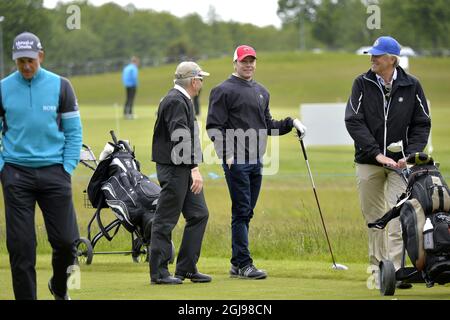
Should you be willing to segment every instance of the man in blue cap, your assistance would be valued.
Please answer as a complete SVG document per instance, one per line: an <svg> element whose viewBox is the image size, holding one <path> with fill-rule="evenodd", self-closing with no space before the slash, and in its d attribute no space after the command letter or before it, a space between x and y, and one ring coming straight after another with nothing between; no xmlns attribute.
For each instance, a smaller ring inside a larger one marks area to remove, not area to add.
<svg viewBox="0 0 450 320"><path fill-rule="evenodd" d="M419 81L414 77L406 73L399 65L400 45L395 39L389 36L382 36L377 39L370 50L364 53L371 54L371 67L369 71L357 77L354 81L351 94L346 107L345 120L347 129L354 141L357 183L362 212L367 223L377 220L396 204L398 198L406 187L400 176L393 169L406 167L406 157L410 154L422 151L427 143L431 126L431 121L427 101ZM384 258L393 261L396 270L401 268L403 244L399 217L389 223L385 230L368 229L369 247L369 261L376 281L378 282L379 264ZM390 152L387 148L391 143L402 141L404 148L404 152L396 153ZM411 288L410 284L398 283L397 288Z"/></svg>
<svg viewBox="0 0 450 320"><path fill-rule="evenodd" d="M70 82L66 79L48 71L40 67L45 55L39 38L32 33L24 32L15 37L13 44L12 57L18 69L0 82L0 124L2 148L0 152L0 173L5 207L7 248L9 253L15 298L19 300L36 300L36 258L35 209L37 203L42 211L49 242L53 250L52 261L53 275L48 284L52 295L58 300L68 300L67 285L68 273L76 258L76 241L80 238L72 198L71 176L78 163L82 141L82 130L77 100Z"/></svg>

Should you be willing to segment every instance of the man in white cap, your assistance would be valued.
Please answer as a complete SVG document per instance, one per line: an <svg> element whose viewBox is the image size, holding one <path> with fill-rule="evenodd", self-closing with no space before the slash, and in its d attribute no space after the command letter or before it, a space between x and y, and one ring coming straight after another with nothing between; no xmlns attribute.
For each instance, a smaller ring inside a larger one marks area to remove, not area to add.
<svg viewBox="0 0 450 320"><path fill-rule="evenodd" d="M2 149L0 153L0 168L5 206L7 243L11 266L14 293L16 299L36 299L36 240L34 219L36 202L42 210L49 241L53 250L52 263L53 275L49 282L49 289L56 299L69 299L67 288L68 273L76 258L76 241L80 238L72 198L71 176L79 160L82 138L82 130L77 100L70 82L66 79L48 71L40 67L45 55L39 38L31 33L25 32L18 35L13 41L12 56L18 70L1 81L0 92L0 126L2 130Z"/></svg>
<svg viewBox="0 0 450 320"><path fill-rule="evenodd" d="M382 36L377 39L371 49L366 52L371 54L371 67L369 71L357 77L353 84L352 92L347 104L345 116L345 122L348 131L355 143L355 157L357 182L362 213L367 223L371 223L380 218L395 205L398 198L406 188L405 184L399 175L390 168L404 168L406 164L406 157L410 154L422 151L427 143L431 126L431 122L426 98L419 81L405 72L399 65L400 45L395 39L389 36ZM376 281L378 283L379 263L385 259L393 261L396 271L401 267L403 243L399 218L395 218L389 223L386 230L368 229L369 247L369 262ZM390 144L401 140L404 147L404 153L391 153L387 148ZM411 288L410 283L398 283L397 288Z"/></svg>
<svg viewBox="0 0 450 320"><path fill-rule="evenodd" d="M211 282L211 276L199 272L196 265L200 256L201 246L209 215L203 192L203 180L197 165L202 161L202 156L198 134L199 132L192 99L201 90L204 77L210 75L199 67L195 62L181 62L176 68L174 86L162 100L159 106L154 131L152 149L152 159L156 164L158 180L162 188L155 216L152 227L150 255L150 275L152 284L181 284L184 279L189 279L193 282ZM181 211L186 221L183 236L176 263L175 278L168 272L168 265L171 255L171 232L178 222Z"/></svg>
<svg viewBox="0 0 450 320"><path fill-rule="evenodd" d="M216 152L219 158L223 158L223 168L232 203L232 252L230 276L245 279L265 279L268 273L255 267L249 249L249 226L252 219L260 190L262 181L262 158L266 149L267 135L283 135L289 133L295 126L302 139L307 129L299 120L288 117L279 121L272 119L269 107L269 92L261 85L252 79L256 68L256 51L248 45L241 45L236 48L233 58L234 72L229 78L211 90L206 128L210 137L214 142ZM246 135L253 138L247 139ZM243 136L239 137L242 132Z"/></svg>

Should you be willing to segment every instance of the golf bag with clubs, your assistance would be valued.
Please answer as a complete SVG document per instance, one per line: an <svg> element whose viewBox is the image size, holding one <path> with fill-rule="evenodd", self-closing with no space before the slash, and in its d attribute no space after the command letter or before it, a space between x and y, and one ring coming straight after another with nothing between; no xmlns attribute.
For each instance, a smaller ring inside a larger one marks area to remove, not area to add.
<svg viewBox="0 0 450 320"><path fill-rule="evenodd" d="M399 216L402 228L402 236L405 247L411 261L417 271L422 272L422 278L430 287L436 281L443 283L450 281L450 273L438 280L440 274L450 272L450 191L446 183L432 157L424 153L414 153L407 158L407 162L412 167L402 170L401 174L407 184L406 190L401 196L393 208L377 221L368 224L369 228L383 229L390 220Z"/></svg>
<svg viewBox="0 0 450 320"><path fill-rule="evenodd" d="M90 201L93 207L99 211L103 208L111 208L113 213L121 222L125 229L132 233L137 231L143 238L144 242L150 243L151 227L161 188L140 172L140 164L135 158L134 152L130 147L126 141L120 140L118 142L112 130L111 133L114 143L109 142L102 153L100 161L88 185L87 192ZM107 239L111 238L103 228L101 222L99 224L103 234Z"/></svg>

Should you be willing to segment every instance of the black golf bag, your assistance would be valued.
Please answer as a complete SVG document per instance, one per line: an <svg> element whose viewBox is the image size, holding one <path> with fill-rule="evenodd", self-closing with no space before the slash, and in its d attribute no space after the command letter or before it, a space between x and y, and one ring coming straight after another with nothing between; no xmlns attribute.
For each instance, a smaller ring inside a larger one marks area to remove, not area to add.
<svg viewBox="0 0 450 320"><path fill-rule="evenodd" d="M130 232L138 231L143 236L146 241L149 241L151 226L156 208L161 188L140 172L140 166L127 142L122 140L116 141L115 137L112 132L114 143L109 143L112 148L111 153L101 160L92 176L87 189L87 193L92 206L97 209L98 215L101 209L107 207L111 208L116 217L120 220L122 225ZM111 238L104 230L100 219L98 219L100 228L107 239Z"/></svg>
<svg viewBox="0 0 450 320"><path fill-rule="evenodd" d="M414 165L401 173L407 181L406 191L399 199L396 206L374 223L369 223L368 226L383 229L391 219L400 216L403 241L411 261L418 271L424 271L428 278L432 279L442 271L450 267L450 191L438 168L431 157L423 153L416 153L407 158L407 163ZM427 237L427 248L424 247L424 225L429 218L431 225Z"/></svg>

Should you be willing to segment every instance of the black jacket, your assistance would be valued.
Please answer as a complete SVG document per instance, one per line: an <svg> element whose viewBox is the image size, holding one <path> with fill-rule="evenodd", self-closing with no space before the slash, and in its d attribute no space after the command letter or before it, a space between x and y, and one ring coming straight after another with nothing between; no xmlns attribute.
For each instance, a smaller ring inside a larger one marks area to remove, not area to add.
<svg viewBox="0 0 450 320"><path fill-rule="evenodd" d="M240 129L246 133L250 129L254 129L257 139L259 155L263 156L266 146L267 135L283 135L291 131L293 126L293 120L289 117L279 121L273 120L270 113L269 104L270 96L268 92L264 87L253 80L247 81L231 74L230 78L213 88L210 94L209 105L206 127L208 134L215 145L216 152L219 157L226 160L233 156L237 159L237 150L243 146L238 143L237 137L231 137L226 133L227 129L237 130ZM247 160L255 149L250 147L248 141L245 143L245 154Z"/></svg>
<svg viewBox="0 0 450 320"><path fill-rule="evenodd" d="M199 138L198 136L199 132L194 112L192 101L177 89L171 89L168 93L162 100L159 106L154 130L152 146L152 161L162 164L177 165L187 165L192 168L197 166L202 160L202 156Z"/></svg>
<svg viewBox="0 0 450 320"><path fill-rule="evenodd" d="M431 126L431 121L426 98L418 80L404 71L401 67L397 67L397 78L393 83L390 99L386 100L383 89L378 83L375 73L370 70L356 78L353 84L352 92L347 104L345 115L345 121L348 132L355 142L355 162L362 164L371 164L380 165L374 158L380 153L397 161L404 156L400 153L391 153L386 148L389 144L402 140L406 156L412 153L422 151L427 143Z"/></svg>

